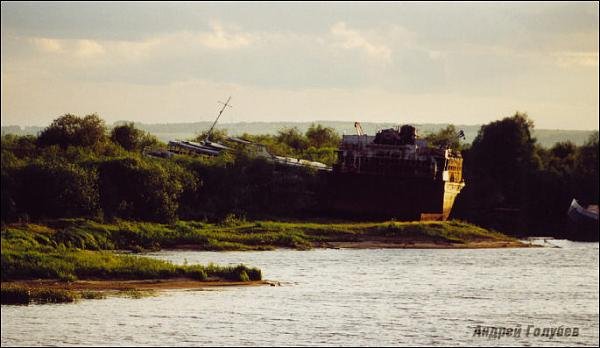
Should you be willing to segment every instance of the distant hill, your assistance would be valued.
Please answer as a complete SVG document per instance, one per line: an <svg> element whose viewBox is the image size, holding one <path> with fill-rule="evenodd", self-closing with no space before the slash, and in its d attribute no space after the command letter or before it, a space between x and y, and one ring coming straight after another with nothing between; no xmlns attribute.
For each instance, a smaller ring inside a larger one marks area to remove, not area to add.
<svg viewBox="0 0 600 348"><path fill-rule="evenodd" d="M315 122L242 122L217 124L218 129L227 129L228 134L238 136L245 133L252 134L275 134L280 130L286 128L297 127L301 132L305 132L312 123L318 123L327 127L331 127L341 134L355 134L354 121L313 121ZM135 123L137 127L157 136L162 142L174 139L189 139L201 132L207 130L213 122L207 122L181 123L153 124ZM593 131L569 130L534 129L534 136L542 146L549 147L558 142L569 140L577 145L582 145ZM10 134L24 135L35 134L41 131L44 127L1 126L1 135ZM378 130L398 126L394 123L383 123L361 122L363 130L368 134L375 134ZM470 143L476 137L481 125L454 125L459 129L464 130L466 142ZM423 135L445 127L449 124L415 124L419 134Z"/></svg>

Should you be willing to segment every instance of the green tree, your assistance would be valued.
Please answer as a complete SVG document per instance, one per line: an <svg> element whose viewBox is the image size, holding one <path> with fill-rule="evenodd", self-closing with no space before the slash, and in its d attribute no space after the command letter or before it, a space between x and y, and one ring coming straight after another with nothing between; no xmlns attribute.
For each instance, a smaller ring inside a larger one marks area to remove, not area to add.
<svg viewBox="0 0 600 348"><path fill-rule="evenodd" d="M541 168L541 160L535 151L536 141L531 135L533 123L526 114L517 112L514 116L505 118L482 126L469 151L463 151L466 186L457 202L455 217L466 219L472 222L514 233L518 231L523 232L527 231L528 215L533 208L531 197L537 190L532 186L536 174Z"/></svg>
<svg viewBox="0 0 600 348"><path fill-rule="evenodd" d="M192 186L197 182L173 162L155 160L147 161L134 157L109 159L99 164L99 180L100 204L106 217L118 217L154 221L169 222L176 219L180 196L184 190L184 186Z"/></svg>
<svg viewBox="0 0 600 348"><path fill-rule="evenodd" d="M451 149L459 151L461 150L460 135L460 131L456 129L455 125L450 125L434 133L430 133L425 136L425 138L429 144L438 147L447 147Z"/></svg>
<svg viewBox="0 0 600 348"><path fill-rule="evenodd" d="M220 143L224 142L228 137L228 134L227 129L220 129L214 128L211 134L209 141ZM208 130L205 130L196 136L193 140L197 142L202 142L202 141L206 140L208 134Z"/></svg>
<svg viewBox="0 0 600 348"><path fill-rule="evenodd" d="M146 147L155 145L159 142L155 137L135 127L133 123L124 123L126 124L119 125L113 128L110 134L110 139L117 144L129 151L141 151Z"/></svg>
<svg viewBox="0 0 600 348"><path fill-rule="evenodd" d="M331 147L316 148L312 146L303 152L303 157L308 160L313 161L320 162L325 164L331 166L337 161L337 148Z"/></svg>
<svg viewBox="0 0 600 348"><path fill-rule="evenodd" d="M480 178L485 177L491 179L496 187L501 190L504 198L502 203L511 205L518 203L526 189L526 176L533 171L540 169L541 162L535 151L536 140L530 134L534 126L533 121L528 118L527 114L517 112L514 116L482 126L470 149L468 167L471 175Z"/></svg>
<svg viewBox="0 0 600 348"><path fill-rule="evenodd" d="M329 127L324 127L319 124L311 124L311 125L306 132L306 137L310 145L316 148L329 147L337 147L341 139L339 135L333 128Z"/></svg>
<svg viewBox="0 0 600 348"><path fill-rule="evenodd" d="M293 155L293 150L286 144L279 142L278 137L273 135L267 134L252 135L245 133L240 138L264 145L271 154L281 156L288 156Z"/></svg>
<svg viewBox="0 0 600 348"><path fill-rule="evenodd" d="M45 162L37 161L23 167L16 172L12 178L18 180L17 187L17 193L14 197L18 211L27 214L34 219L47 218L88 216L97 212L98 192L96 181L96 174L94 170L84 168L75 164L57 161L53 162Z"/></svg>
<svg viewBox="0 0 600 348"><path fill-rule="evenodd" d="M540 148L536 151L542 160L544 170L560 176L565 180L571 180L571 177L575 169L575 165L578 152L577 146L569 141L564 142L558 142L548 150L544 148Z"/></svg>
<svg viewBox="0 0 600 348"><path fill-rule="evenodd" d="M15 194L14 190L16 185L15 180L15 176L10 174L8 170L3 167L0 174L1 180L0 184L1 188L1 194L0 198L1 206L1 222L10 221L16 219L17 208L16 210Z"/></svg>
<svg viewBox="0 0 600 348"><path fill-rule="evenodd" d="M94 146L104 141L106 137L106 128L105 123L97 114L88 115L82 118L71 114L67 114L56 119L45 129L41 132L38 138L38 144L42 146L59 145L62 149L71 146L85 146L89 147Z"/></svg>
<svg viewBox="0 0 600 348"><path fill-rule="evenodd" d="M19 158L25 158L34 157L38 154L36 142L37 142L37 137L31 135L19 136L11 134L7 134L2 136L2 141L1 146L3 152L10 153L15 156Z"/></svg>
<svg viewBox="0 0 600 348"><path fill-rule="evenodd" d="M300 153L308 148L309 142L307 138L299 131L297 127L289 128L283 129L279 131L277 137L277 141L286 145L293 149L296 153Z"/></svg>
<svg viewBox="0 0 600 348"><path fill-rule="evenodd" d="M598 204L599 198L599 186L598 173L599 159L598 155L599 147L599 133L596 131L590 135L585 144L579 148L575 158L575 179L577 183L577 195L584 203L591 204Z"/></svg>

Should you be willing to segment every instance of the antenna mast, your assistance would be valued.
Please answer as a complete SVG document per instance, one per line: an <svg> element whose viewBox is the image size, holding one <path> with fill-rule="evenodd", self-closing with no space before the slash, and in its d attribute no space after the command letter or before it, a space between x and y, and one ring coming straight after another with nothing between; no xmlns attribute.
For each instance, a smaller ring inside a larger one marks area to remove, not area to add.
<svg viewBox="0 0 600 348"><path fill-rule="evenodd" d="M229 103L231 99L231 96L229 96L229 97L225 103L219 101L220 104L223 104L223 106L220 110L216 119L209 130L204 141L207 142L209 142L209 138L212 133L213 130L218 121L218 120L224 111L227 107L232 107Z"/></svg>
<svg viewBox="0 0 600 348"><path fill-rule="evenodd" d="M355 122L354 126L356 130L357 134L357 135L361 136L365 135L361 125L360 122Z"/></svg>

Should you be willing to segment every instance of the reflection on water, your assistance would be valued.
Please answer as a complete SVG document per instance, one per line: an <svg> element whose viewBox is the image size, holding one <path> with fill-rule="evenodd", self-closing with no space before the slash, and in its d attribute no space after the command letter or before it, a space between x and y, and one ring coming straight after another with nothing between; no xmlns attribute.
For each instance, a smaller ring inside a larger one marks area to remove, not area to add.
<svg viewBox="0 0 600 348"><path fill-rule="evenodd" d="M159 296L140 299L109 298L104 300L83 300L74 304L15 306L2 306L1 345L322 345L598 345L598 243L577 243L553 240L560 248L469 250L406 250L402 249L356 250L321 249L308 251L283 250L263 252L198 252L166 251L148 255L181 263L244 263L262 268L264 278L281 282L282 286L224 288L201 291L169 291ZM523 326L521 338L507 337L493 340L472 336L476 325L507 327ZM538 327L579 327L579 337L524 337L527 325Z"/></svg>

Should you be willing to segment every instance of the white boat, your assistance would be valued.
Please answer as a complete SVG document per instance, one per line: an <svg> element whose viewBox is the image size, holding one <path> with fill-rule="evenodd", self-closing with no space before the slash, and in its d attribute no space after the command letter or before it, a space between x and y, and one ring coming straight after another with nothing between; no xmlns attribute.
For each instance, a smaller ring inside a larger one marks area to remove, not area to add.
<svg viewBox="0 0 600 348"><path fill-rule="evenodd" d="M598 222L598 218L599 214L597 205L591 205L587 207L589 208L584 208L578 203L576 199L573 199L569 208L568 213L569 217L575 222L581 222L587 220Z"/></svg>
<svg viewBox="0 0 600 348"><path fill-rule="evenodd" d="M576 199L573 199L568 210L568 214L570 222L569 226L570 228L570 239L585 241L599 241L598 209L598 205L590 205L586 208L582 207L577 201Z"/></svg>

